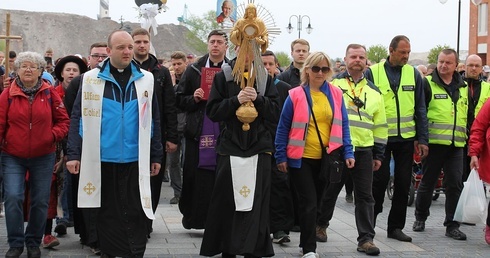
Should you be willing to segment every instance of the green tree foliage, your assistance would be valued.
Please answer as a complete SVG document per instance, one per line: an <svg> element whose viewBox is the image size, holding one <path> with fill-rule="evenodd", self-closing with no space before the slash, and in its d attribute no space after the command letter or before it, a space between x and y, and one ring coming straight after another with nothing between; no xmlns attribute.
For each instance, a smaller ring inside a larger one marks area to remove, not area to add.
<svg viewBox="0 0 490 258"><path fill-rule="evenodd" d="M431 49L430 50L427 58L428 58L429 65L430 64L436 64L437 62L438 57L439 53L444 49L449 48L451 47L447 45L441 46L442 45L437 45L437 46Z"/></svg>
<svg viewBox="0 0 490 258"><path fill-rule="evenodd" d="M281 67L285 67L289 66L292 61L291 60L286 52L278 51L280 52L275 52L275 54L278 60L279 64Z"/></svg>
<svg viewBox="0 0 490 258"><path fill-rule="evenodd" d="M1 51L5 52L6 44L5 40L0 40L0 51Z"/></svg>
<svg viewBox="0 0 490 258"><path fill-rule="evenodd" d="M215 29L219 29L220 27L216 21L216 16L215 11L210 10L201 17L199 17L192 15L187 19L186 24L190 31L186 34L189 45L201 53L207 53L207 37L210 32Z"/></svg>
<svg viewBox="0 0 490 258"><path fill-rule="evenodd" d="M372 61L376 63L377 63L382 59L387 57L388 55L388 51L386 47L380 44L369 47L367 50L367 58Z"/></svg>

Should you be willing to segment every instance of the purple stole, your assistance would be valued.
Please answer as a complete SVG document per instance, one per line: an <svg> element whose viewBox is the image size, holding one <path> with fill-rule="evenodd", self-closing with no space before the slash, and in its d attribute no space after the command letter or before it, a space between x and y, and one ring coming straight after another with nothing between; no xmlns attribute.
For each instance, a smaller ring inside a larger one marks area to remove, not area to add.
<svg viewBox="0 0 490 258"><path fill-rule="evenodd" d="M215 149L217 139L219 135L220 130L219 129L219 123L211 121L206 114L204 114L202 131L199 142L199 159L198 168L202 169L211 170L215 170L216 166L216 162L217 156Z"/></svg>

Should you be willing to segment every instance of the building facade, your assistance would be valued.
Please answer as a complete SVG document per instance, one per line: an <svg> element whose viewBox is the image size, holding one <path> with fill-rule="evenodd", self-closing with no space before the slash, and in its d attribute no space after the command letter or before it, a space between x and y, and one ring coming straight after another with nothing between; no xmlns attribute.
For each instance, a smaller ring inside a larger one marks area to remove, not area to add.
<svg viewBox="0 0 490 258"><path fill-rule="evenodd" d="M469 54L478 54L482 59L484 65L490 65L490 49L488 29L490 24L489 5L489 0L482 0L482 3L478 5L474 5L469 1L470 8L469 35Z"/></svg>

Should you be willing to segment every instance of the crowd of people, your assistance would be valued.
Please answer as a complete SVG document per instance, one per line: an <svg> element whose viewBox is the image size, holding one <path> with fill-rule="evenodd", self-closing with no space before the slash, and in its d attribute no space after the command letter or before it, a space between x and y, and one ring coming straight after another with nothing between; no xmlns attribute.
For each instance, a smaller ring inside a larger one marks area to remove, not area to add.
<svg viewBox="0 0 490 258"><path fill-rule="evenodd" d="M300 231L299 245L303 257L317 257L317 242L328 242L327 232L341 188L346 187L346 201L354 203L357 232L357 251L376 256L381 252L374 242L377 217L382 212L386 189L390 176L390 161L394 164L394 191L387 223L387 237L409 243L416 234L406 235L407 202L412 176L413 154L421 156L424 175L418 188L412 232L423 232L429 215L435 183L443 168L445 180L445 236L457 240L466 240L466 235L459 228L460 222L454 220L455 209L470 168L477 168L485 179L488 147L485 136L488 128L490 85L487 81L489 69L478 55L470 55L463 64L453 49L442 49L435 65L414 67L408 64L411 45L408 36L396 35L389 44L389 57L376 64L370 63L364 45L354 43L347 45L344 60L333 61L325 52L310 52L310 43L302 38L291 42L291 64L283 69L272 51L268 50L267 30L257 17L255 5L250 4L229 34L219 29L208 32L207 53L199 57L176 50L165 64L150 52L150 33L144 29L112 31L106 42L96 42L90 46L87 57L69 55L53 60L54 50L49 48L44 55L34 52L8 53L10 72L1 66L0 124L1 160L0 216L5 216L9 248L5 258L19 257L27 249L28 257L41 257L40 247L52 248L61 244L59 239L71 225L83 244L102 257L143 257L160 197L162 182L170 180L174 195L169 202L178 206L183 216L181 225L186 229L204 229L200 255L204 256L243 257L268 257L274 255L273 243L279 245L291 242L290 231ZM231 40L238 56L230 60L226 55ZM490 245L490 215L485 230L485 240ZM6 55L0 51L0 65ZM250 36L250 26L257 30Z"/></svg>

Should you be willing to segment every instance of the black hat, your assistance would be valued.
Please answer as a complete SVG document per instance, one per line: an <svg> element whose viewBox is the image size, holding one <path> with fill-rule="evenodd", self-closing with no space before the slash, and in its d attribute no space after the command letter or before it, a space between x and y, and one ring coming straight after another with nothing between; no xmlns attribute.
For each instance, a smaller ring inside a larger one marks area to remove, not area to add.
<svg viewBox="0 0 490 258"><path fill-rule="evenodd" d="M55 74L57 79L61 82L63 82L63 79L61 75L63 69L66 64L66 63L71 62L75 63L79 66L80 74L85 73L87 70L87 64L80 58L71 54L60 59L59 60L56 64L55 69Z"/></svg>

